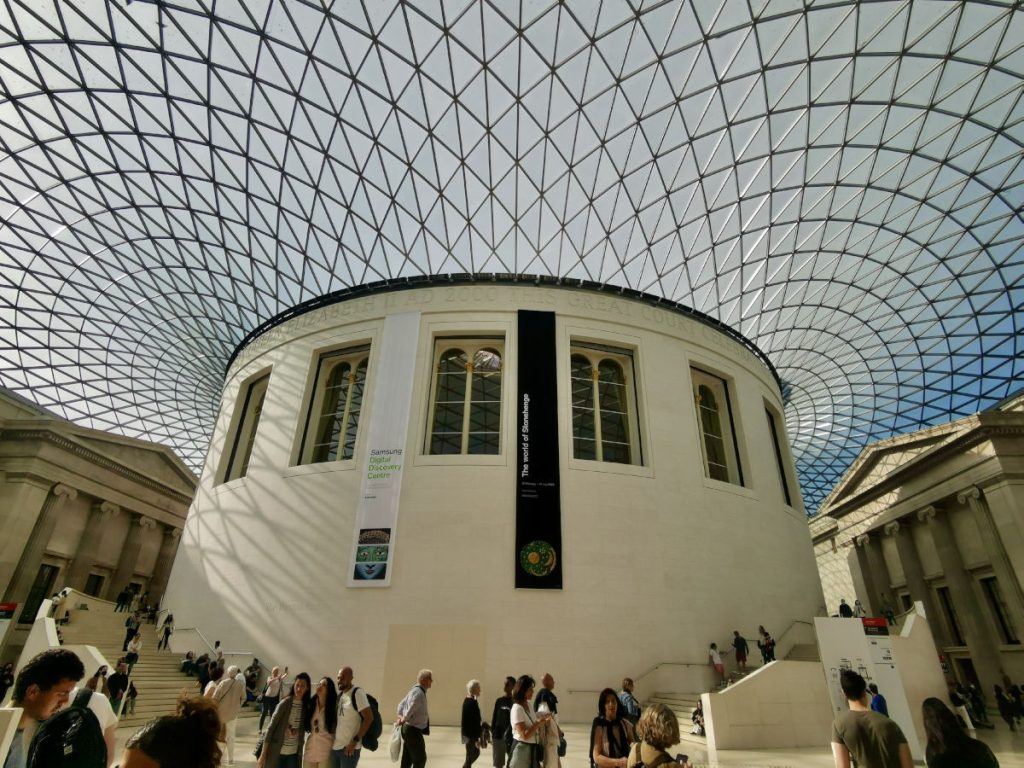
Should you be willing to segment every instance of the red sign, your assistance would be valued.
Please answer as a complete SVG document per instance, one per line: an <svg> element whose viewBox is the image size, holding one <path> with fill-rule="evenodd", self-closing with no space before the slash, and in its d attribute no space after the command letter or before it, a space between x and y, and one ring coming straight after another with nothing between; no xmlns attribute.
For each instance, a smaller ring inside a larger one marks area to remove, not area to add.
<svg viewBox="0 0 1024 768"><path fill-rule="evenodd" d="M887 622L885 618L867 617L861 619L865 635L874 636L878 636L882 635L886 636L889 634Z"/></svg>
<svg viewBox="0 0 1024 768"><path fill-rule="evenodd" d="M7 619L12 619L16 610L18 603L0 603L0 620Z"/></svg>

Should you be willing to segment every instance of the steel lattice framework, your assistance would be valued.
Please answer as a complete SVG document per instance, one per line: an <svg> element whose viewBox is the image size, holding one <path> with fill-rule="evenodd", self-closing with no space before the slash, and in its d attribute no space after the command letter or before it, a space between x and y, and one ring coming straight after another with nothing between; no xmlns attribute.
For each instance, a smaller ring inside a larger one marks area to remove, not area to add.
<svg viewBox="0 0 1024 768"><path fill-rule="evenodd" d="M866 442L973 412L1021 384L1024 12L1013 2L801 2L797 0L531 0L196 1L4 0L0 11L0 382L83 424L166 442L196 469L203 461L229 357L246 333L283 310L326 293L381 280L450 273L531 273L636 289L692 306L745 334L771 358L786 384L788 425L809 510L813 510Z"/></svg>

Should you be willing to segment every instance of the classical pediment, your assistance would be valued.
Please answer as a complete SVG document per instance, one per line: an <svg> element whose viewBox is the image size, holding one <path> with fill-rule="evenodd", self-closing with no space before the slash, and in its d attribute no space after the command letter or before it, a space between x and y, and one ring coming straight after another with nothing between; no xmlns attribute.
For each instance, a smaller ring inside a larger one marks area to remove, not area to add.
<svg viewBox="0 0 1024 768"><path fill-rule="evenodd" d="M171 450L165 447L111 435L107 436L92 430L80 430L73 428L63 434L91 450L117 462L126 468L134 471L190 497L195 493L196 479Z"/></svg>
<svg viewBox="0 0 1024 768"><path fill-rule="evenodd" d="M969 429L973 423L973 417L877 442L866 447L854 462L822 506L823 511L842 503L846 499L866 492L923 455L951 441Z"/></svg>

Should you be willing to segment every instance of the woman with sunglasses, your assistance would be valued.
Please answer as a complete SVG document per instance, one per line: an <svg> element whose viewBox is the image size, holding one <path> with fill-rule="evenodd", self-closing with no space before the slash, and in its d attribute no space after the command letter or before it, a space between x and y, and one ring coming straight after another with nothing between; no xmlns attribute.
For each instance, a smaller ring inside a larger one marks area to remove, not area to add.
<svg viewBox="0 0 1024 768"><path fill-rule="evenodd" d="M311 728L303 752L303 766L310 768L328 768L331 762L331 756L337 725L338 714L337 709L337 694L334 681L327 677L323 677L318 681L313 698L313 710L311 716Z"/></svg>

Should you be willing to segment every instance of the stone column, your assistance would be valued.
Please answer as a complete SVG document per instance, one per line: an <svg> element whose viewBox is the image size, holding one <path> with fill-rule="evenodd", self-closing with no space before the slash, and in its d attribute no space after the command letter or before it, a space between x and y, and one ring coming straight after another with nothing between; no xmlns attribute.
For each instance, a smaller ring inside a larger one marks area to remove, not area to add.
<svg viewBox="0 0 1024 768"><path fill-rule="evenodd" d="M148 588L150 599L153 604L159 605L165 591L182 531L178 528L171 526L165 526L163 538L158 556Z"/></svg>
<svg viewBox="0 0 1024 768"><path fill-rule="evenodd" d="M4 594L11 585L18 570L19 562L31 537L32 532L53 490L53 483L42 478L28 475L14 475L7 471L4 484L0 489L0 507L4 514L3 536L0 536L0 595Z"/></svg>
<svg viewBox="0 0 1024 768"><path fill-rule="evenodd" d="M130 524L129 530L115 572L107 586L106 594L107 599L111 599L117 595L123 587L129 583L133 577L141 547L143 531L148 528L153 528L156 524L154 520L148 517L140 515L133 515Z"/></svg>
<svg viewBox="0 0 1024 768"><path fill-rule="evenodd" d="M918 510L918 518L928 524L943 571L944 577L956 608L961 630L984 691L992 690L992 685L1000 683L1000 658L997 643L979 609L982 597L972 578L964 568L961 555L955 544L946 516L931 506Z"/></svg>
<svg viewBox="0 0 1024 768"><path fill-rule="evenodd" d="M68 499L76 499L77 491L63 484L56 484L45 501L30 535L25 545L17 566L3 598L3 602L16 602L22 605L28 596L37 576L47 544L52 536L61 509Z"/></svg>
<svg viewBox="0 0 1024 768"><path fill-rule="evenodd" d="M988 554L993 571L1005 600L1010 620L1017 632L1024 632L1024 596L1021 586L1002 541L995 527L989 507L979 488L972 486L957 495L958 502L962 504L967 503L971 510L980 533L984 549Z"/></svg>
<svg viewBox="0 0 1024 768"><path fill-rule="evenodd" d="M883 600L887 599L896 611L896 605L891 590L891 578L881 550L881 546L876 534L867 533L856 537L857 556L865 586L868 593L863 601L865 609L873 616L881 616Z"/></svg>
<svg viewBox="0 0 1024 768"><path fill-rule="evenodd" d="M98 548L105 528L120 512L118 505L106 501L94 503L87 524L64 582L65 586L81 591L85 588L91 569L95 562Z"/></svg>
<svg viewBox="0 0 1024 768"><path fill-rule="evenodd" d="M920 601L924 604L926 615L938 648L947 643L944 625L939 618L936 601L930 588L925 580L922 565L913 538L909 521L894 522L884 526L884 534L894 536L900 560L906 579L906 584L912 600Z"/></svg>

